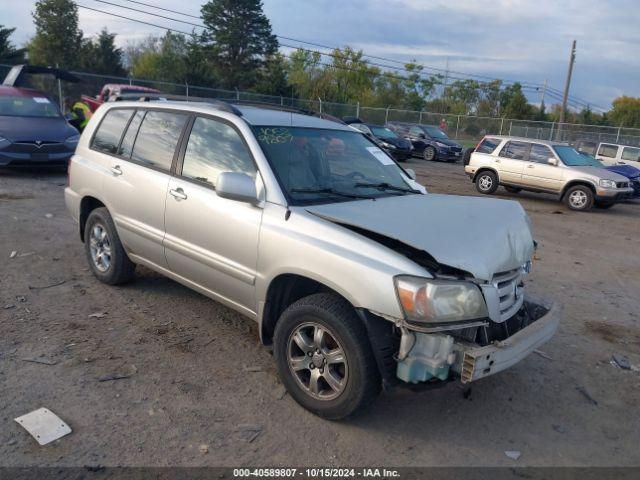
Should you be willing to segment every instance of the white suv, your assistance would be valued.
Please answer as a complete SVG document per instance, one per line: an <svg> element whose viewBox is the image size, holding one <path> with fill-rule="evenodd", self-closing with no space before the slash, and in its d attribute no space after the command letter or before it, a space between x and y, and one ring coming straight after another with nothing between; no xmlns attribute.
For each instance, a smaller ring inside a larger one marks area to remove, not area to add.
<svg viewBox="0 0 640 480"><path fill-rule="evenodd" d="M151 102L119 102L100 106L84 132L70 165L66 204L78 224L89 265L97 278L110 285L131 280L136 264L145 265L257 321L263 343L272 344L280 377L293 398L306 408L326 418L344 418L373 399L382 387L412 383L431 384L458 378L466 383L494 374L521 360L552 336L558 324L558 308L525 297L523 284L534 248L527 216L518 202L426 194L398 164L367 137L342 124L302 114L221 103Z"/></svg>

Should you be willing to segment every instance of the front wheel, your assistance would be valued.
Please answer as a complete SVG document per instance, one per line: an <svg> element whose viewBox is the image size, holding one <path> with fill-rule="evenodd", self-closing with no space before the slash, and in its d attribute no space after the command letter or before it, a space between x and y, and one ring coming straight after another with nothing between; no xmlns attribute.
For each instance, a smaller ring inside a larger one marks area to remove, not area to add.
<svg viewBox="0 0 640 480"><path fill-rule="evenodd" d="M494 172L490 171L483 171L476 176L475 182L476 188L480 193L487 194L493 194L497 190L498 186L498 180L497 176Z"/></svg>
<svg viewBox="0 0 640 480"><path fill-rule="evenodd" d="M594 204L594 196L592 190L588 187L584 185L577 185L572 187L565 193L564 200L568 208L578 211L586 211L592 208Z"/></svg>
<svg viewBox="0 0 640 480"><path fill-rule="evenodd" d="M291 396L303 407L324 418L335 420L344 418L363 408L375 399L380 390L381 381L365 328L350 304L336 294L320 293L300 299L285 310L277 323L274 334L274 353L280 378Z"/></svg>
<svg viewBox="0 0 640 480"><path fill-rule="evenodd" d="M425 161L433 161L436 157L436 153L435 148L431 146L427 146L424 150L423 153L423 157Z"/></svg>

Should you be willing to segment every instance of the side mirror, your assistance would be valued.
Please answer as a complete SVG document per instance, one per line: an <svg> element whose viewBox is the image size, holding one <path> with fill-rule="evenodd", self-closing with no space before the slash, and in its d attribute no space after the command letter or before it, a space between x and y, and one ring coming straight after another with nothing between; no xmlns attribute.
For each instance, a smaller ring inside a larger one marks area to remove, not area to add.
<svg viewBox="0 0 640 480"><path fill-rule="evenodd" d="M215 189L216 193L219 197L242 202L249 203L254 205L258 203L258 197L254 179L247 174L235 172L223 172L218 175Z"/></svg>
<svg viewBox="0 0 640 480"><path fill-rule="evenodd" d="M414 170L412 169L406 168L408 169L405 169L406 174L413 180L416 180L416 175Z"/></svg>
<svg viewBox="0 0 640 480"><path fill-rule="evenodd" d="M556 166L558 165L558 160L556 158L552 157L550 158L549 158L547 162L549 165Z"/></svg>

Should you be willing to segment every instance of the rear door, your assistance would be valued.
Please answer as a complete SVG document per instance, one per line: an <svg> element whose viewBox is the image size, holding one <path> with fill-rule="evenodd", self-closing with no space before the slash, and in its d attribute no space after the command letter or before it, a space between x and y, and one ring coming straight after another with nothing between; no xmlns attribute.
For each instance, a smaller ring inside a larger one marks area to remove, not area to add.
<svg viewBox="0 0 640 480"><path fill-rule="evenodd" d="M493 156L493 165L498 173L500 183L517 184L522 184L522 173L524 166L524 162L527 161L530 144L526 142L516 141L507 141L501 149L497 157Z"/></svg>
<svg viewBox="0 0 640 480"><path fill-rule="evenodd" d="M165 229L164 218L166 197L172 165L177 155L177 146L190 115L177 111L149 110L137 110L130 120L126 131L115 155L111 157L109 167L111 174L104 182L105 197L109 202L108 206L116 224L120 238L128 253L166 269L167 264L162 243Z"/></svg>
<svg viewBox="0 0 640 480"><path fill-rule="evenodd" d="M550 158L557 159L549 147L545 145L533 143L530 148L528 160L526 161L522 175L522 184L531 187L538 188L549 191L557 192L561 190L563 185L563 169L555 165L550 165L548 162Z"/></svg>
<svg viewBox="0 0 640 480"><path fill-rule="evenodd" d="M259 232L262 215L262 207L218 197L215 190L217 176L222 172L242 172L256 179L259 192L261 184L252 155L241 134L233 125L221 119L207 116L197 116L183 147L184 152L176 170L177 175L170 180L166 201L166 234L164 242L166 257L171 270L224 303L255 313L255 283Z"/></svg>

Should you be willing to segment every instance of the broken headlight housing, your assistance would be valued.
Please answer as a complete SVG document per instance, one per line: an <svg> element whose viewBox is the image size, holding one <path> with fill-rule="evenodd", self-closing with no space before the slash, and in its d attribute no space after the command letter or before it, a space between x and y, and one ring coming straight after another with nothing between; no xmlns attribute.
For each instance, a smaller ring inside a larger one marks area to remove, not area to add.
<svg viewBox="0 0 640 480"><path fill-rule="evenodd" d="M454 281L401 275L395 278L395 284L397 295L405 316L408 321L434 324L464 321L488 317L487 307L479 287L473 283L464 281Z"/></svg>

